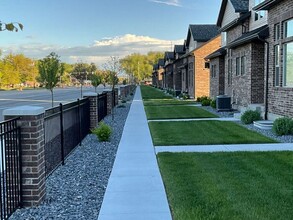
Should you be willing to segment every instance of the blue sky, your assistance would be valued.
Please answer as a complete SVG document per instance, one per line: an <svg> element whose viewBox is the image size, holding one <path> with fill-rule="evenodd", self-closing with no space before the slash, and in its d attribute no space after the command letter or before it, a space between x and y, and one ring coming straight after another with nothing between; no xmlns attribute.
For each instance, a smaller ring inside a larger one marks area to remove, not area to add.
<svg viewBox="0 0 293 220"><path fill-rule="evenodd" d="M42 58L53 51L58 53L63 61L73 63L81 60L84 62L94 62L99 65L107 60L111 55L121 57L136 52L145 53L149 51L165 51L171 49L171 45L178 44L182 44L186 37L189 24L211 24L216 22L221 1L219 0L0 0L0 19L3 23L12 21L21 22L24 26L24 30L18 33L0 32L0 48L5 55L10 52L15 53L22 53L32 58Z"/></svg>

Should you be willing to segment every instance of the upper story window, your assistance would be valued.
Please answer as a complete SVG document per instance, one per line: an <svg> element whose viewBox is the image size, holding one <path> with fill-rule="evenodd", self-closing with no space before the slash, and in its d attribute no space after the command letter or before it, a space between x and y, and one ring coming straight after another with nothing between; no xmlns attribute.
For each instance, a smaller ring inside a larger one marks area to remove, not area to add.
<svg viewBox="0 0 293 220"><path fill-rule="evenodd" d="M265 11L258 11L256 12L255 13L254 20L257 21L265 17L266 15ZM260 3L264 1L265 0L255 0L255 6L260 4Z"/></svg>
<svg viewBox="0 0 293 220"><path fill-rule="evenodd" d="M293 19L289 19L291 20L288 20L283 23L284 33L284 38L287 38L293 36Z"/></svg>

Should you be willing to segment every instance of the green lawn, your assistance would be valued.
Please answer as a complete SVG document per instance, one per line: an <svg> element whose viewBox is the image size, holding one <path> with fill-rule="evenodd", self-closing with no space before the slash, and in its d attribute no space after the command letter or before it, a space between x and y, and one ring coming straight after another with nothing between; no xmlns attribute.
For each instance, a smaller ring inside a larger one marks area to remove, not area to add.
<svg viewBox="0 0 293 220"><path fill-rule="evenodd" d="M141 85L140 88L141 88L141 92L143 100L152 99L172 99L173 97L164 93L164 92L158 89L154 88L150 86Z"/></svg>
<svg viewBox="0 0 293 220"><path fill-rule="evenodd" d="M233 122L219 121L187 121L185 122L149 122L149 125L154 145L156 146L189 145L204 145L227 144L241 144L264 143L274 143L275 141L269 138L257 133L247 129Z"/></svg>
<svg viewBox="0 0 293 220"><path fill-rule="evenodd" d="M147 106L152 106L169 105L193 105L198 104L198 102L189 100L185 100L171 99L149 99L145 101L144 100L144 105Z"/></svg>
<svg viewBox="0 0 293 220"><path fill-rule="evenodd" d="M154 119L175 119L194 118L215 118L219 117L209 112L197 107L192 106L172 105L166 105L164 106L145 106L145 110L147 117L149 120Z"/></svg>
<svg viewBox="0 0 293 220"><path fill-rule="evenodd" d="M158 161L168 198L174 220L195 220L199 219L206 220L212 219L223 220L237 219L242 220L274 219L283 220L293 219L293 152L240 152L236 153L158 153Z"/></svg>

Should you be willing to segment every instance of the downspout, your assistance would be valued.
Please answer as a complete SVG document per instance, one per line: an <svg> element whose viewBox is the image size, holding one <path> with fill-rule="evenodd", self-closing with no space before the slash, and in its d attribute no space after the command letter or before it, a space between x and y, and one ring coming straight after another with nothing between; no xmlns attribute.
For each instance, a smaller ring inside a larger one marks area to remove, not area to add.
<svg viewBox="0 0 293 220"><path fill-rule="evenodd" d="M268 120L268 88L269 82L268 84L269 74L269 42L263 39L258 36L258 39L266 44L267 55L266 56L266 68L265 79L266 83L265 88L265 108L264 119L267 120Z"/></svg>

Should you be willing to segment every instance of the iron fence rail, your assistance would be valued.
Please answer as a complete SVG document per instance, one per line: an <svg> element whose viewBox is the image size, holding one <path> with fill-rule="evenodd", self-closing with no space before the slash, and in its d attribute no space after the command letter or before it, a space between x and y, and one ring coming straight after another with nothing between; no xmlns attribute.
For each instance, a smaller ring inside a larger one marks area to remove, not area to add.
<svg viewBox="0 0 293 220"><path fill-rule="evenodd" d="M21 207L22 198L21 169L21 154L20 131L20 127L16 124L19 118L15 118L0 123L0 178L0 206L1 220L8 219L11 214L18 208Z"/></svg>
<svg viewBox="0 0 293 220"><path fill-rule="evenodd" d="M45 141L45 158L46 176L49 176L59 165L63 164L66 158L81 142L85 136L89 133L90 123L90 110L89 101L87 98L63 105L61 104L57 107L49 109L45 111L44 125Z"/></svg>

